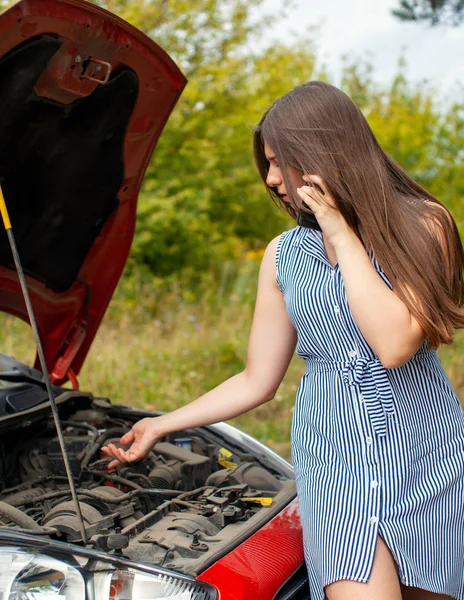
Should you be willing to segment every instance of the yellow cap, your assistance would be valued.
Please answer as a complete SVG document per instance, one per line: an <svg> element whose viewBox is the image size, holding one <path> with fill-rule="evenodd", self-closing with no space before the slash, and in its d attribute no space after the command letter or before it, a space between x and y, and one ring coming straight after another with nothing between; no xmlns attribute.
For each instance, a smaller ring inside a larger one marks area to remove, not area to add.
<svg viewBox="0 0 464 600"><path fill-rule="evenodd" d="M252 497L254 498L242 498L241 500L245 502L251 502L258 503L265 507L272 505L273 500L274 499L270 498Z"/></svg>

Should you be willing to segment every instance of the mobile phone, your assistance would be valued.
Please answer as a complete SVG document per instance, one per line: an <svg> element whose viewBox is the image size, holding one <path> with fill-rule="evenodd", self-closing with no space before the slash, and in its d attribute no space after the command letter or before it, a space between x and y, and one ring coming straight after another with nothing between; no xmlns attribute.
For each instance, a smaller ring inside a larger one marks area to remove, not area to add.
<svg viewBox="0 0 464 600"><path fill-rule="evenodd" d="M323 231L320 226L314 213L304 211L306 212L299 212L297 218L297 223L299 226L319 231ZM310 211L309 207L304 203L303 203L306 208Z"/></svg>
<svg viewBox="0 0 464 600"><path fill-rule="evenodd" d="M307 211L299 213L297 219L297 225L319 231L323 231L322 230L314 214L304 201L303 204ZM303 185L313 187L319 192L323 195L325 195L323 190L317 183L313 182L309 182L303 181Z"/></svg>
<svg viewBox="0 0 464 600"><path fill-rule="evenodd" d="M308 228L320 231L322 230L315 216L316 215L311 215L299 213L297 219L297 224L302 227Z"/></svg>

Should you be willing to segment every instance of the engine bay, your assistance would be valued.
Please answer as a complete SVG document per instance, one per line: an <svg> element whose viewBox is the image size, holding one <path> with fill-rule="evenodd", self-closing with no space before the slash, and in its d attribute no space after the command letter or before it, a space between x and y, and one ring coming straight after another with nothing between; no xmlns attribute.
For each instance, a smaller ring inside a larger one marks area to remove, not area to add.
<svg viewBox="0 0 464 600"><path fill-rule="evenodd" d="M110 443L120 446L119 440L140 416L156 415L113 405L108 401L80 393L66 392L71 401L63 403L60 409L67 453L76 487L89 547L121 555L133 560L175 569L194 576L260 527L295 496L295 483L289 474L272 468L245 446L237 447L237 441L224 439L211 428L198 428L172 434L156 444L150 453L141 461L122 465L115 470L108 471L110 459L101 454L101 447ZM37 416L25 415L2 433L0 443L0 526L76 544L82 545L82 536L66 476L64 462L50 413L42 409Z"/></svg>

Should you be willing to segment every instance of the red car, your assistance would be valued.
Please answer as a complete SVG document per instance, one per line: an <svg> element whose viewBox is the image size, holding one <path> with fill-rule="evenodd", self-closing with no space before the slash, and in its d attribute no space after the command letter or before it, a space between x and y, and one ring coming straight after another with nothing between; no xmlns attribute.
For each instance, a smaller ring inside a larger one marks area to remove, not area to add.
<svg viewBox="0 0 464 600"><path fill-rule="evenodd" d="M146 459L111 472L100 448L119 439L137 419L154 413L118 406L78 389L77 377L124 267L133 237L138 193L148 161L187 80L161 47L121 19L83 0L23 0L0 15L0 181L8 207L54 389L71 470L84 523L83 530L73 503L41 370L0 354L0 598L7 600L131 600L297 599L309 598L293 472L289 463L255 440L227 424L176 432L157 444ZM0 232L0 310L27 321L27 315L5 232ZM70 379L74 390L61 386Z"/></svg>

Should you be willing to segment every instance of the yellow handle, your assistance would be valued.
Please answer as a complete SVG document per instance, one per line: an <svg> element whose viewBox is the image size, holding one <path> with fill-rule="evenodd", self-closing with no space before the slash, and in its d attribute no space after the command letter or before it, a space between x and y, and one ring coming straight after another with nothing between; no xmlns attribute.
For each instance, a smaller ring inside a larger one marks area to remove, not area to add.
<svg viewBox="0 0 464 600"><path fill-rule="evenodd" d="M263 498L255 497L253 498L242 498L241 500L245 502L253 502L258 503L265 507L267 507L271 505L274 499L270 498Z"/></svg>
<svg viewBox="0 0 464 600"><path fill-rule="evenodd" d="M5 228L6 229L11 229L11 224L8 213L4 197L3 192L0 185L0 210Z"/></svg>

